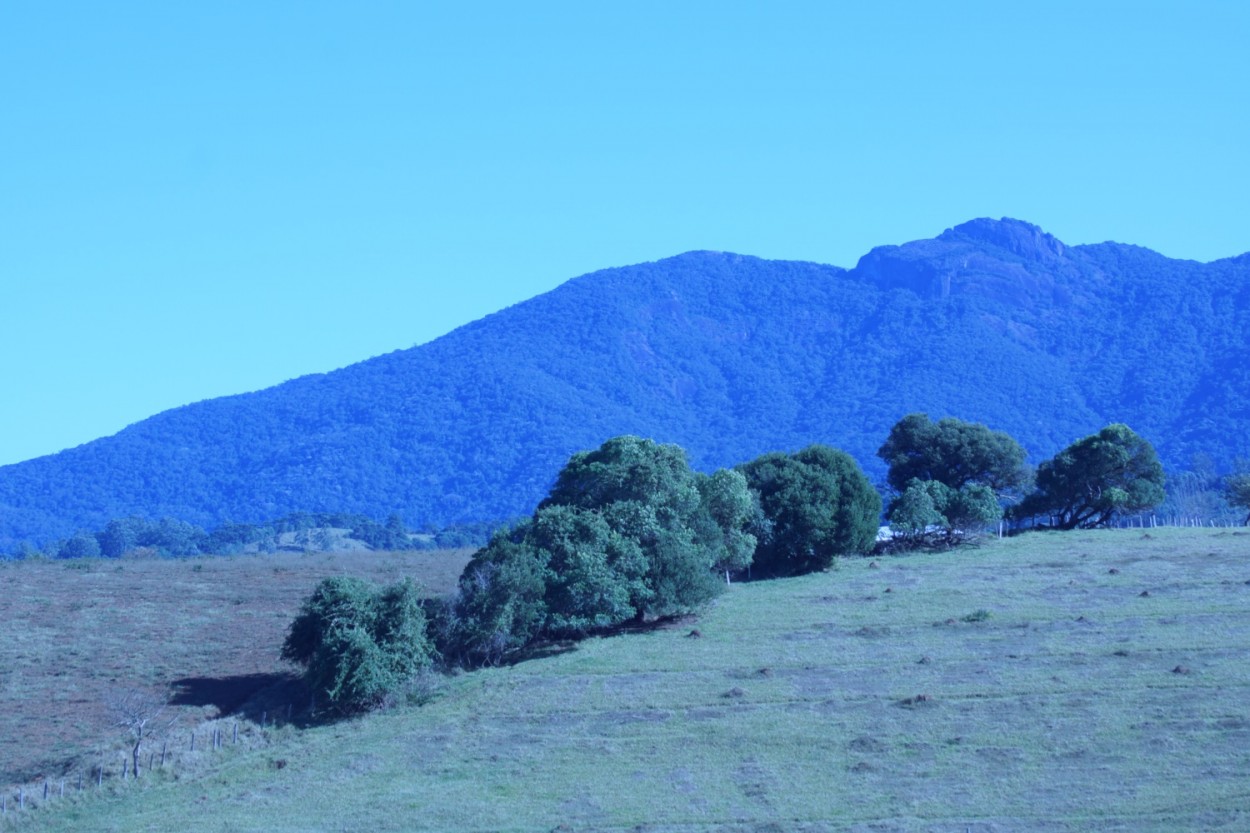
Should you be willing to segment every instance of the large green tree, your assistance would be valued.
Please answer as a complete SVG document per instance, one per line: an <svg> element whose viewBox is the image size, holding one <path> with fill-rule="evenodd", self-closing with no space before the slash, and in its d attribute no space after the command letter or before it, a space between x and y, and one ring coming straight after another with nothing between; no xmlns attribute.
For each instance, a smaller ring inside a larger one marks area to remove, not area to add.
<svg viewBox="0 0 1250 833"><path fill-rule="evenodd" d="M889 466L887 481L895 493L886 512L896 543L905 546L938 545L950 546L979 533L1002 517L1001 501L1016 496L1029 478L1024 449L1010 436L982 425L948 417L934 422L924 413L911 413L895 424L878 454Z"/></svg>
<svg viewBox="0 0 1250 833"><path fill-rule="evenodd" d="M1017 506L1013 513L1017 518L1047 517L1050 524L1059 529L1090 528L1106 525L1117 516L1137 513L1153 508L1164 500L1164 472L1152 445L1124 424L1112 424L1098 432L1075 442L1038 467L1035 491Z"/></svg>
<svg viewBox="0 0 1250 833"><path fill-rule="evenodd" d="M752 491L758 496L762 517L752 571L765 576L795 575L829 568L839 555L866 551L873 546L878 528L881 509L880 497L853 458L841 451L822 445L813 445L793 454L778 452L766 454L738 467Z"/></svg>
<svg viewBox="0 0 1250 833"><path fill-rule="evenodd" d="M631 436L613 438L595 450L574 454L531 519L496 537L475 555L460 578L458 599L444 614L440 628L450 652L470 663L495 662L542 637L573 637L629 621L690 611L709 600L722 589L716 573L746 567L756 542L746 529L755 507L743 477L723 470L707 477L691 470L682 448Z"/></svg>

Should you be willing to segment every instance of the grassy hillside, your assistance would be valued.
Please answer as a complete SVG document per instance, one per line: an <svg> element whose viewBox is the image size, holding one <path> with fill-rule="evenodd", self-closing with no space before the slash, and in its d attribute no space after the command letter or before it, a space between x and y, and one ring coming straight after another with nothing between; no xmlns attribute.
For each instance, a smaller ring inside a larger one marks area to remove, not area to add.
<svg viewBox="0 0 1250 833"><path fill-rule="evenodd" d="M836 572L797 579L736 586L700 619L656 632L593 640L565 653L454 678L435 702L305 731L287 727L169 769L139 782L54 800L23 818L27 830L337 830L546 831L550 830L729 831L1246 830L1250 815L1250 534L1230 531L1137 530L1027 536L951 554L845 561Z"/></svg>
<svg viewBox="0 0 1250 833"><path fill-rule="evenodd" d="M437 593L451 589L468 558L468 550L413 553L346 553L162 560L0 561L0 620L7 624L0 646L0 785L62 775L97 763L105 750L114 748L119 735L108 727L106 701L116 692L131 688L172 688L180 728L187 728L240 706L262 690L288 683L293 669L278 660L279 646L298 608L321 578L346 573L388 583L412 574Z"/></svg>

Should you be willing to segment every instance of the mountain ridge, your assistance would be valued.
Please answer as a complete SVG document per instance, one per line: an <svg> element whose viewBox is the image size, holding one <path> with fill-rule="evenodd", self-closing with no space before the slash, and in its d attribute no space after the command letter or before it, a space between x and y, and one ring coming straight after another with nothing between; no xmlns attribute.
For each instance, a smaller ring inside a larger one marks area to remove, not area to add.
<svg viewBox="0 0 1250 833"><path fill-rule="evenodd" d="M263 520L293 511L349 511L381 517L398 510L412 527L515 516L531 510L569 454L620 433L635 433L686 446L697 468L731 465L765 452L821 441L847 449L876 477L882 472L873 454L895 420L914 409L978 420L1018 436L1035 462L1110 421L1126 421L1154 442L1169 465L1183 465L1197 451L1223 460L1250 455L1244 428L1250 421L1250 254L1200 264L1117 243L1068 246L1029 222L981 219L955 226L934 238L872 249L852 268L697 250L646 263L597 270L422 344L268 388L173 408L81 447L0 468L0 549L65 535L129 514L176 517L202 525Z"/></svg>

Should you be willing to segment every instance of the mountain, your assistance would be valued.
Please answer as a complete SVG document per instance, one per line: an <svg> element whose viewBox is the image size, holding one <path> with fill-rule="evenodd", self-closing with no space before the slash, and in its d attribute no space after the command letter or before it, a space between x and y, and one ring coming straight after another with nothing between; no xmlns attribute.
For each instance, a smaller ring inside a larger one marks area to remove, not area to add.
<svg viewBox="0 0 1250 833"><path fill-rule="evenodd" d="M1155 443L1167 466L1179 467L1201 452L1224 466L1250 450L1250 254L1205 264L1168 258L1144 248L1114 243L1070 247L1028 222L978 219L948 230L934 239L873 249L852 269L715 252L692 252L652 263L594 272L420 346L253 393L215 399L157 414L110 437L50 456L0 468L0 549L41 542L130 514L175 517L201 525L259 521L297 510L358 512L380 518L398 510L410 527L510 517L531 511L569 455L619 433L634 433L684 445L696 467L708 469L819 441L847 449L876 478L884 472L874 454L894 421L911 410L981 421L1016 436L1036 461L1111 421L1124 421Z"/></svg>

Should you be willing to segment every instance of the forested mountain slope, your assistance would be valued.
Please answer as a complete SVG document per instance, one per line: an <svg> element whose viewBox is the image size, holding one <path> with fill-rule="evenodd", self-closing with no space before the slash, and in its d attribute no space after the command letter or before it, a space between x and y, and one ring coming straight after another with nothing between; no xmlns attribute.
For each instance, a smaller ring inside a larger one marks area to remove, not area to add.
<svg viewBox="0 0 1250 833"><path fill-rule="evenodd" d="M705 251L592 273L421 346L394 352L330 373L303 377L260 392L211 400L159 414L109 437L54 455L0 468L0 550L26 540L38 543L124 515L173 516L202 525L258 521L299 510L359 512L381 518L397 510L410 526L510 517L532 510L569 454L625 432L683 445L703 469L741 462L766 451L824 442L850 451L875 478L884 471L873 455L895 420L911 410L984 422L1016 436L1036 461L1111 421L1123 421L1155 443L1166 465L1183 466L1198 451L1222 463L1250 454L1250 254L1206 264L1168 259L1147 249L1113 243L1069 247L1034 226L1014 220L974 220L928 240L874 249L853 269Z"/></svg>

